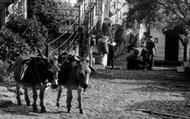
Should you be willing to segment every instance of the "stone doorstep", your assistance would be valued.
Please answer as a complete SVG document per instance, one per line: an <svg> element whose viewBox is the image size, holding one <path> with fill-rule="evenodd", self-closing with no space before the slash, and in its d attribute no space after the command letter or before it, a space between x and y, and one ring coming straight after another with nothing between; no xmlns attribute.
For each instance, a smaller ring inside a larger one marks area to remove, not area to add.
<svg viewBox="0 0 190 119"><path fill-rule="evenodd" d="M93 67L97 70L98 69L102 70L105 69L105 66L97 64Z"/></svg>
<svg viewBox="0 0 190 119"><path fill-rule="evenodd" d="M177 68L176 66L177 72L181 72L181 73L185 72L185 70L184 66L178 66Z"/></svg>
<svg viewBox="0 0 190 119"><path fill-rule="evenodd" d="M173 67L159 67L155 66L154 65L153 70L175 70L177 68Z"/></svg>
<svg viewBox="0 0 190 119"><path fill-rule="evenodd" d="M177 68L173 67L159 67L155 66L154 65L153 70L174 70ZM99 69L101 70L106 69L113 69L109 66L104 66L100 64L96 64L94 67L96 70ZM119 69L117 70L122 69L126 69L124 67L120 66L114 66L114 69ZM184 69L179 69L182 70ZM181 68L180 66L179 68ZM182 66L182 68L183 68L183 67Z"/></svg>
<svg viewBox="0 0 190 119"><path fill-rule="evenodd" d="M186 71L189 72L190 70L190 62L185 62L183 63L184 71L185 73Z"/></svg>
<svg viewBox="0 0 190 119"><path fill-rule="evenodd" d="M190 62L183 62L183 65L181 66L176 67L178 73L179 72L185 72L186 68L190 69Z"/></svg>
<svg viewBox="0 0 190 119"><path fill-rule="evenodd" d="M185 68L190 68L190 62L184 62L183 64Z"/></svg>

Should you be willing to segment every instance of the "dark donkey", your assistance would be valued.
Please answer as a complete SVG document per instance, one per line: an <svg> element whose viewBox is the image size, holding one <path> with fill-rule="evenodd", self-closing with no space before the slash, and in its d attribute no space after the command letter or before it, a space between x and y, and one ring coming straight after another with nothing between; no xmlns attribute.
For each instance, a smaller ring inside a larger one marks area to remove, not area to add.
<svg viewBox="0 0 190 119"><path fill-rule="evenodd" d="M82 115L83 112L81 99L82 93L83 88L84 90L88 87L88 83L90 72L91 74L91 69L89 68L89 64L87 60L83 59L80 59L75 56L71 55L68 55L64 54L66 55L62 55L58 58L60 59L59 61L61 64L60 73L59 71L58 80L58 89L57 106L61 105L60 104L60 99L62 90L62 86L66 87L67 89L67 97L66 101L67 105L67 112L70 113L71 107L71 102L73 97L72 92L72 90L77 90L78 96L78 101L79 111Z"/></svg>
<svg viewBox="0 0 190 119"><path fill-rule="evenodd" d="M37 102L38 93L37 95L37 90L40 90L40 100L41 112L46 112L46 110L44 104L44 93L47 86L47 82L53 82L55 79L56 81L54 73L52 66L55 64L49 63L47 58L43 56L37 56L35 57L31 57L28 59L24 59L21 57L18 58L15 62L10 70L14 71L14 77L17 83L16 85L17 97L18 105L21 105L21 100L19 91L21 86L23 86L24 90L25 99L28 107L29 105L30 107L30 102L27 89L28 87L32 88L33 94L33 110L34 112L38 112L37 105L36 100Z"/></svg>

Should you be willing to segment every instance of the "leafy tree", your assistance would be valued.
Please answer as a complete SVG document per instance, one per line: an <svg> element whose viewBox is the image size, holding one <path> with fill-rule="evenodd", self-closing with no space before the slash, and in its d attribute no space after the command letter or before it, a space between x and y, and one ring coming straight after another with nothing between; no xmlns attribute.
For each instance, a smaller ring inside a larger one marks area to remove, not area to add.
<svg viewBox="0 0 190 119"><path fill-rule="evenodd" d="M24 43L25 41L28 45L34 47L32 46L36 46L43 45L39 43L41 42L45 42L46 38L48 37L45 33L47 29L46 29L40 25L40 23L33 19L26 19L22 17L18 16L16 16L12 17L9 21L5 26L6 26L6 28L10 29L13 33L19 35L20 38L24 39Z"/></svg>
<svg viewBox="0 0 190 119"><path fill-rule="evenodd" d="M126 0L126 1L129 5L129 11L127 14L127 20L131 25L131 23L134 24L135 22L133 21L137 21L137 23L142 23L142 22L147 25L147 26L152 25L159 27L163 29L168 28L166 29L171 29L176 26L179 25L184 25L185 29L189 29L190 27L190 14L189 16L190 10L190 1L188 0Z"/></svg>
<svg viewBox="0 0 190 119"><path fill-rule="evenodd" d="M25 42L25 40L21 38L18 34L13 33L10 29L8 29L5 27L4 26L0 32L0 45L1 43L0 50L0 57L1 57L3 61L7 59L15 60L17 56L18 56L23 53L23 51L29 50L29 48Z"/></svg>
<svg viewBox="0 0 190 119"><path fill-rule="evenodd" d="M59 30L60 27L63 22L63 17L65 14L60 10L61 6L66 5L62 3L61 4L58 2L54 0L32 0L28 1L28 17L29 18L25 19L21 16L16 15L14 14L10 16L9 20L1 31L2 37L4 38L0 40L9 47L3 48L9 50L7 51L11 51L11 47L16 50L21 51L24 49L20 47L18 47L22 44L26 44L29 46L22 46L25 47L40 47L44 45L44 43L48 42L55 39L56 38L60 35ZM67 6L71 7L67 3L66 7ZM15 44L19 44L20 45L15 45ZM20 54L19 51L18 54Z"/></svg>
<svg viewBox="0 0 190 119"><path fill-rule="evenodd" d="M60 15L58 13L57 3L51 0L33 0L28 3L29 10L28 13L29 13L28 16L29 19L33 19L38 24L42 26L42 34L44 34L46 34L46 32L44 33L43 31L43 27L45 27L47 31L47 40L52 40L59 36L59 20L62 19L56 16Z"/></svg>
<svg viewBox="0 0 190 119"><path fill-rule="evenodd" d="M172 30L176 34L183 34L187 35L189 33L190 29L190 1L188 0L125 0L128 2L129 6L129 11L127 14L128 16L126 20L127 20L129 24L133 24L134 26L135 22L133 21L137 21L137 23L143 23L147 26L147 30L149 34L150 32L150 28L151 26L158 27L163 30L163 32ZM178 36L183 45L185 50L187 50L186 46L186 42Z"/></svg>

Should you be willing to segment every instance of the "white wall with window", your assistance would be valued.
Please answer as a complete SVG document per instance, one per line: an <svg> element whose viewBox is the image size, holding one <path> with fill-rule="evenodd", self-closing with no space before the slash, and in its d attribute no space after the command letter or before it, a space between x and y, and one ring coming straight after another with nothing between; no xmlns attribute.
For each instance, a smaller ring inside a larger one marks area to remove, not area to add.
<svg viewBox="0 0 190 119"><path fill-rule="evenodd" d="M8 7L8 13L9 13L6 18L6 23L8 21L10 16L14 14L14 15L23 16L25 18L27 18L27 0L15 0L14 3L10 4Z"/></svg>

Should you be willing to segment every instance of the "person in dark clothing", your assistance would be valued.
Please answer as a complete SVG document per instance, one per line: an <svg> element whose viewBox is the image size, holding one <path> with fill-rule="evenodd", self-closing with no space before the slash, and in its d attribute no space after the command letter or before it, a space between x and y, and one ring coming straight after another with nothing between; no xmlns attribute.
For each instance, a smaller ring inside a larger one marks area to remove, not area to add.
<svg viewBox="0 0 190 119"><path fill-rule="evenodd" d="M154 59L154 54L153 49L155 49L155 53L157 56L157 49L155 44L151 39L150 37L146 39L146 44L145 48L147 49L147 64L149 65L148 68L149 69L151 70L153 65Z"/></svg>
<svg viewBox="0 0 190 119"><path fill-rule="evenodd" d="M111 68L114 68L114 49L115 43L116 42L112 41L109 43L108 44L109 51L108 56L108 66L111 66Z"/></svg>

